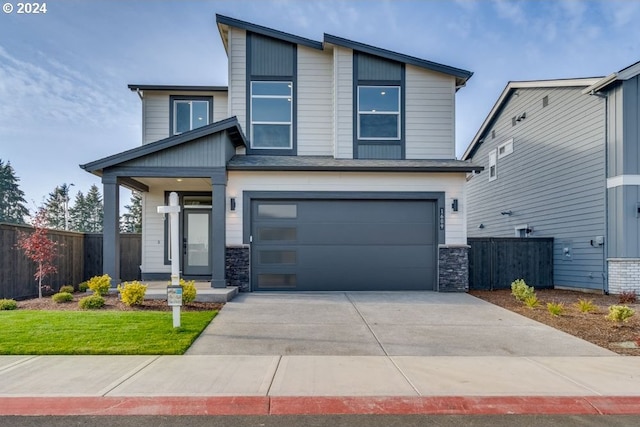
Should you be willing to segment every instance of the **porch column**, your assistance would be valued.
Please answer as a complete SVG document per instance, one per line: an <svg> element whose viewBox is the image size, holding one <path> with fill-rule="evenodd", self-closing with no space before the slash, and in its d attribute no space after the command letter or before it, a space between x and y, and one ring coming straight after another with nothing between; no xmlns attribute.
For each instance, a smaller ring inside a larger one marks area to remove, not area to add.
<svg viewBox="0 0 640 427"><path fill-rule="evenodd" d="M103 273L108 275L112 278L111 286L114 287L121 282L120 275L120 241L119 218L119 186L117 181L117 177L105 174L102 179L103 187L103 202L104 206L103 229Z"/></svg>
<svg viewBox="0 0 640 427"><path fill-rule="evenodd" d="M222 169L219 173L212 175L212 213L211 217L212 245L210 254L211 258L212 272L211 287L216 288L226 288L226 191L226 170Z"/></svg>

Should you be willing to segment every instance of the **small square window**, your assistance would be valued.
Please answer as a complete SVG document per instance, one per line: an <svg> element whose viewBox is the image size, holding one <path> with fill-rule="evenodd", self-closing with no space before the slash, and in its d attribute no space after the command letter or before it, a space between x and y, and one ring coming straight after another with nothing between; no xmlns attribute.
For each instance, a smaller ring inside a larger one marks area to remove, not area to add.
<svg viewBox="0 0 640 427"><path fill-rule="evenodd" d="M175 135L190 131L211 124L211 116L213 99L210 97L201 97L191 98L179 96L170 96L171 112L171 134Z"/></svg>
<svg viewBox="0 0 640 427"><path fill-rule="evenodd" d="M507 156L513 152L513 138L511 138L511 139L504 143L499 145L497 150L498 152L498 159L502 158Z"/></svg>

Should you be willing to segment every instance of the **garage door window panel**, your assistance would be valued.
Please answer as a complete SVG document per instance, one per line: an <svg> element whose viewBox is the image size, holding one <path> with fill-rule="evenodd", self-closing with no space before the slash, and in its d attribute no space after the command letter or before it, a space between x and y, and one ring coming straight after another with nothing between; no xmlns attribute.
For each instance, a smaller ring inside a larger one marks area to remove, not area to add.
<svg viewBox="0 0 640 427"><path fill-rule="evenodd" d="M297 205L293 204L259 204L258 207L258 217L261 219L297 219Z"/></svg>
<svg viewBox="0 0 640 427"><path fill-rule="evenodd" d="M258 232L260 241L269 241L273 242L275 241L279 242L286 241L297 241L297 227L259 227Z"/></svg>
<svg viewBox="0 0 640 427"><path fill-rule="evenodd" d="M295 265L297 261L297 252L294 250L261 250L259 253L259 264L276 265L282 264L285 265Z"/></svg>
<svg viewBox="0 0 640 427"><path fill-rule="evenodd" d="M297 274L268 274L259 274L257 278L259 288L295 288L297 285Z"/></svg>

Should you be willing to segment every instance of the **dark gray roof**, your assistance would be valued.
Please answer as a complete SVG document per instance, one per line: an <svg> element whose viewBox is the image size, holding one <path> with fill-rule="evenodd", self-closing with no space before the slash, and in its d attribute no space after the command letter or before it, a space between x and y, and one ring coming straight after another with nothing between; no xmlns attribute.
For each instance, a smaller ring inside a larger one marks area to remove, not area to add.
<svg viewBox="0 0 640 427"><path fill-rule="evenodd" d="M346 39L325 33L324 38L325 43L329 43L388 59L408 64L454 76L460 79L459 84L462 85L474 74L470 71L461 69L437 63L384 49L372 46L362 43Z"/></svg>
<svg viewBox="0 0 640 427"><path fill-rule="evenodd" d="M133 91L140 90L173 91L203 91L207 92L216 91L228 91L228 86L191 86L169 85L151 85L129 84L128 88Z"/></svg>
<svg viewBox="0 0 640 427"><path fill-rule="evenodd" d="M218 14L216 14L216 23L226 25L233 27L246 30L255 33L281 40L294 44L297 44L320 50L323 50L323 44L320 42L312 40L266 27L244 21Z"/></svg>
<svg viewBox="0 0 640 427"><path fill-rule="evenodd" d="M234 116L199 128L150 143L110 156L79 166L85 170L92 173L121 163L135 159L170 148L194 140L223 131L227 131L232 142L236 146L246 145L246 139L236 117Z"/></svg>
<svg viewBox="0 0 640 427"><path fill-rule="evenodd" d="M391 172L465 172L482 171L482 167L458 160L381 160L359 159L336 159L332 157L318 156L276 156L254 155L236 155L228 162L227 170L293 171L330 171Z"/></svg>

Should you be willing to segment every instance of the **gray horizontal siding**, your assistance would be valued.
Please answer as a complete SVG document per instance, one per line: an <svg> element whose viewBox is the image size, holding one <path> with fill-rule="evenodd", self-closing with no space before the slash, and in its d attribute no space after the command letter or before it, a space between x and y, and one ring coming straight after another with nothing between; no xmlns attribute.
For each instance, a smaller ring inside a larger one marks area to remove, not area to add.
<svg viewBox="0 0 640 427"><path fill-rule="evenodd" d="M580 94L582 88L538 88L534 89L518 89L518 95L510 98L492 127L486 133L485 141L473 156L472 163L486 167L484 171L470 180L467 185L468 237L513 237L517 226L526 224L534 230L532 237L554 237L554 281L555 285L599 289L603 289L605 268L603 248L591 246L590 240L605 235L605 196L604 103L600 98ZM511 138L515 139L513 153L497 160L497 180L488 182L489 153ZM572 250L571 262L562 257L563 243L570 243ZM525 113L527 118L512 127L512 117ZM549 105L543 108L541 99L549 96ZM501 211L513 211L511 216L501 215Z"/></svg>

